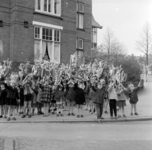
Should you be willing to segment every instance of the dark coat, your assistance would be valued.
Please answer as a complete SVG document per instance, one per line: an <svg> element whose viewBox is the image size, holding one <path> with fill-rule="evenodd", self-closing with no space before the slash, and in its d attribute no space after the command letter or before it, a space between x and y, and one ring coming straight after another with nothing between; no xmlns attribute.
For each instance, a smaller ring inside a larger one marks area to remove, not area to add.
<svg viewBox="0 0 152 150"><path fill-rule="evenodd" d="M7 98L10 99L15 99L15 100L19 99L19 95L18 91L16 87L13 88L12 86L8 86L6 87L7 91Z"/></svg>
<svg viewBox="0 0 152 150"><path fill-rule="evenodd" d="M18 90L16 87L8 86L9 85L6 86L7 92L7 97L6 104L8 105L12 105L16 106L17 104L17 99L19 99L19 95Z"/></svg>
<svg viewBox="0 0 152 150"><path fill-rule="evenodd" d="M66 96L67 100L71 101L75 101L75 93L74 88L69 88L67 92L67 95Z"/></svg>
<svg viewBox="0 0 152 150"><path fill-rule="evenodd" d="M76 89L75 90L75 100L76 104L81 105L85 103L85 93L83 89L79 88L78 88Z"/></svg>
<svg viewBox="0 0 152 150"><path fill-rule="evenodd" d="M106 91L104 86L102 89L98 89L97 87L97 89L93 87L93 89L95 92L95 96L93 100L93 102L99 104L103 104L104 103L105 93Z"/></svg>
<svg viewBox="0 0 152 150"><path fill-rule="evenodd" d="M0 93L0 105L5 105L6 104L7 96L7 90L5 89L3 90L1 90Z"/></svg>
<svg viewBox="0 0 152 150"><path fill-rule="evenodd" d="M128 93L130 100L131 105L133 103L137 103L138 101L138 93L139 87L135 88L133 91L129 90Z"/></svg>

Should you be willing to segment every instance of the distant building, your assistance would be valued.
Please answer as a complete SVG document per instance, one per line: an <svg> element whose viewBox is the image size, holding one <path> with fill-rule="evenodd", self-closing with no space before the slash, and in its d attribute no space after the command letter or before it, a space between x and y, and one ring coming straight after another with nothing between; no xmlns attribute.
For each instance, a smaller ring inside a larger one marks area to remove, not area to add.
<svg viewBox="0 0 152 150"><path fill-rule="evenodd" d="M90 54L91 47L96 47L96 29L102 27L94 21L94 17L92 21L92 0L0 0L0 60L9 59L15 62L23 62L30 61L32 62L36 59L41 60L45 58L50 60L54 62L63 63L69 63L70 55L77 52L78 56L81 56L85 53Z"/></svg>

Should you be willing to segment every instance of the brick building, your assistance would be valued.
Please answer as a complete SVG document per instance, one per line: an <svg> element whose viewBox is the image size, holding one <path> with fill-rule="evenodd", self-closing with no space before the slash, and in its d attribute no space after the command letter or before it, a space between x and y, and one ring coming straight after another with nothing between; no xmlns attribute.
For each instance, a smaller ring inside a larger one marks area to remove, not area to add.
<svg viewBox="0 0 152 150"><path fill-rule="evenodd" d="M15 62L23 62L30 61L32 62L36 59L42 60L44 58L52 60L50 61L58 62L69 63L70 55L76 52L80 57L83 53L90 54L92 42L92 29L102 27L97 25L92 26L92 0L0 0L0 61L8 58Z"/></svg>

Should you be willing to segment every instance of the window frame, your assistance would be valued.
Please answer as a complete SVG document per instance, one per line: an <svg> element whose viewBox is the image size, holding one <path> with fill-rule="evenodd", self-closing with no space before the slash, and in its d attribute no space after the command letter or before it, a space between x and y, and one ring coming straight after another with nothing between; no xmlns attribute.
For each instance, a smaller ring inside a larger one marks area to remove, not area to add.
<svg viewBox="0 0 152 150"><path fill-rule="evenodd" d="M46 10L45 12L44 7L44 2L45 0L40 0L40 9L37 8L39 8L38 1L39 0L35 0L35 12L38 12L44 14L51 15L59 17L61 17L62 3L61 5L62 1L62 0L57 0L58 1L59 1L60 5L59 3L59 8L61 8L57 11L60 13L55 13L55 9L54 5L56 0L55 0L51 0L51 3L52 1L51 5L49 2L50 0L46 0L47 1ZM51 8L51 10L49 13L49 4L50 4Z"/></svg>
<svg viewBox="0 0 152 150"><path fill-rule="evenodd" d="M92 31L92 48L97 48L97 28L94 28L93 26Z"/></svg>
<svg viewBox="0 0 152 150"><path fill-rule="evenodd" d="M43 47L42 45L43 41L47 42L52 43L52 57L50 59L51 61L56 63L60 63L61 59L61 55L60 57L61 53L61 31L62 30L58 29L47 27L36 25L34 27L34 41L39 40L40 42L40 51L42 51ZM43 29L47 30L46 29L52 30L52 40L43 39ZM56 61L55 58L55 45L56 43L59 44L59 54L58 58L59 56L59 61ZM39 28L40 32L40 36L38 39L35 35L36 28ZM57 41L55 41L55 31L58 31L59 33L59 38L58 36L59 40ZM35 52L34 53L34 60L35 58ZM40 58L41 61L43 58ZM35 51L35 47L34 50Z"/></svg>
<svg viewBox="0 0 152 150"><path fill-rule="evenodd" d="M85 12L85 4L81 2L77 2L77 7L76 5L77 9L76 7L77 15L76 13L77 17L76 15L76 23L77 21L76 25L77 23L77 28L80 29L84 29L84 22L85 14L84 16ZM82 24L83 22L83 27L80 27L80 15L83 16L83 21ZM81 12L80 7L80 3L83 7L83 9Z"/></svg>
<svg viewBox="0 0 152 150"><path fill-rule="evenodd" d="M80 38L77 38L76 47L78 50L84 50L84 39ZM83 41L82 42L82 47L78 47L79 40Z"/></svg>

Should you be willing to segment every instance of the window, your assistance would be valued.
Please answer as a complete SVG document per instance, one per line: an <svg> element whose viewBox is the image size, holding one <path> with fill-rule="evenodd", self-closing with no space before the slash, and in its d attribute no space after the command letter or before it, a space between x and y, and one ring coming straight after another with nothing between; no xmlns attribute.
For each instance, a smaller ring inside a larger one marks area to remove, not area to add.
<svg viewBox="0 0 152 150"><path fill-rule="evenodd" d="M35 0L35 7L36 11L43 12L43 13L47 13L57 15L59 15L60 17L61 13L61 0Z"/></svg>
<svg viewBox="0 0 152 150"><path fill-rule="evenodd" d="M92 48L97 48L97 28L92 28Z"/></svg>
<svg viewBox="0 0 152 150"><path fill-rule="evenodd" d="M83 49L83 39L77 39L77 49Z"/></svg>
<svg viewBox="0 0 152 150"><path fill-rule="evenodd" d="M48 28L43 27L35 26L35 30L34 37L35 37L34 52L35 60L39 60L42 61L43 59L47 59L51 61L52 62L60 63L60 39L61 33L60 33L61 31L56 29Z"/></svg>
<svg viewBox="0 0 152 150"><path fill-rule="evenodd" d="M35 28L35 38L39 39L40 37L40 28L36 27Z"/></svg>
<svg viewBox="0 0 152 150"><path fill-rule="evenodd" d="M82 29L84 28L84 4L79 2L77 4L77 17L76 15L77 21L76 19L77 24L77 28Z"/></svg>
<svg viewBox="0 0 152 150"><path fill-rule="evenodd" d="M77 12L81 12L84 13L84 4L80 2L77 2Z"/></svg>

